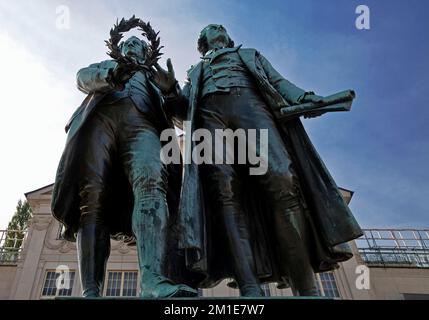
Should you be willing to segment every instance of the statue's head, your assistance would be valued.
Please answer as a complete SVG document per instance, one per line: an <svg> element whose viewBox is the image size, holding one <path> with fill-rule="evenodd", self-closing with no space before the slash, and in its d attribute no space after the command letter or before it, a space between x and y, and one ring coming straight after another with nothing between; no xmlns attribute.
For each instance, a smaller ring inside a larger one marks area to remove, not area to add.
<svg viewBox="0 0 429 320"><path fill-rule="evenodd" d="M229 48L234 47L234 41L231 39L226 30L222 25L210 24L201 31L198 41L198 50L203 56L208 51L216 47L227 47Z"/></svg>
<svg viewBox="0 0 429 320"><path fill-rule="evenodd" d="M138 60L144 60L145 57L147 52L148 44L144 41L135 36L133 36L122 42L120 43L119 47L123 56L132 58L136 58Z"/></svg>

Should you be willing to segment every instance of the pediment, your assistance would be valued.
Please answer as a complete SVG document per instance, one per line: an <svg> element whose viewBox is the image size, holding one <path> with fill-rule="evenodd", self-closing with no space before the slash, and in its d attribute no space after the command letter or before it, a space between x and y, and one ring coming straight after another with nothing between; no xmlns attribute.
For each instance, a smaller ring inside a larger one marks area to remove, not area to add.
<svg viewBox="0 0 429 320"><path fill-rule="evenodd" d="M43 198L52 196L53 188L54 184L50 184L50 185L45 186L35 190L25 193L25 195L28 200L33 199Z"/></svg>

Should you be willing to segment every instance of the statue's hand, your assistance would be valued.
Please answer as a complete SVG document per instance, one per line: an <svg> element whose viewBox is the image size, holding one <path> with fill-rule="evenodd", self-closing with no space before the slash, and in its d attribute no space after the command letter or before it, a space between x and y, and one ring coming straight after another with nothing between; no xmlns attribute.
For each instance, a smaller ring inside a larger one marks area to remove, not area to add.
<svg viewBox="0 0 429 320"><path fill-rule="evenodd" d="M305 95L302 100L301 103L313 103L317 105L322 105L324 102L324 97L322 96L317 95L313 93L311 93ZM310 112L304 115L304 118L313 118L321 116L324 112L312 111L314 112Z"/></svg>
<svg viewBox="0 0 429 320"><path fill-rule="evenodd" d="M157 85L161 90L164 93L170 93L174 88L177 82L175 75L174 69L172 64L171 59L167 59L166 66L167 64L167 70L163 69L157 62L155 65L154 76L154 80Z"/></svg>
<svg viewBox="0 0 429 320"><path fill-rule="evenodd" d="M315 112L311 112L304 115L304 117L305 119L318 117L322 115L323 113L324 115L324 112L320 112L314 111Z"/></svg>
<svg viewBox="0 0 429 320"><path fill-rule="evenodd" d="M111 70L110 75L110 82L114 85L118 87L121 87L133 77L136 71L137 70L133 69L126 65L120 64L119 63L116 67Z"/></svg>
<svg viewBox="0 0 429 320"><path fill-rule="evenodd" d="M314 94L306 94L302 100L301 103L312 103L319 104L317 105L323 104L324 100L324 98L325 97Z"/></svg>

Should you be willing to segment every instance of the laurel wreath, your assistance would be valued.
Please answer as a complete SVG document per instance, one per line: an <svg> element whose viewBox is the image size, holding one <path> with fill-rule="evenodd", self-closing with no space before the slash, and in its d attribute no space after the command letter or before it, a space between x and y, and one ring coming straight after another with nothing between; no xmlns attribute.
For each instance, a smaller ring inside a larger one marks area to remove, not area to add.
<svg viewBox="0 0 429 320"><path fill-rule="evenodd" d="M118 19L110 31L110 39L105 41L110 51L106 53L119 63L126 65L132 69L138 70L143 69L151 69L157 62L162 55L160 51L163 47L160 44L159 32L155 32L150 23L146 23L133 15L130 19L126 20L123 17L118 23ZM130 31L132 28L137 28L142 31L142 35L147 38L150 43L147 50L145 59L143 64L139 63L128 57L123 56L119 47L119 43L123 37L123 33Z"/></svg>

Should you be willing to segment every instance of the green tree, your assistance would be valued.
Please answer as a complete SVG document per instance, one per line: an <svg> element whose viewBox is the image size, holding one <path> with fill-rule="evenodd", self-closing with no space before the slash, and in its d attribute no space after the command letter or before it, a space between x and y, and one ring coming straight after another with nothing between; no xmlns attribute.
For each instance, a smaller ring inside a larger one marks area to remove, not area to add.
<svg viewBox="0 0 429 320"><path fill-rule="evenodd" d="M4 242L0 250L0 261L14 261L18 258L18 254L23 242L28 226L28 222L32 215L32 211L29 203L25 200L26 201L19 200L17 205L16 210L11 220L8 225Z"/></svg>

